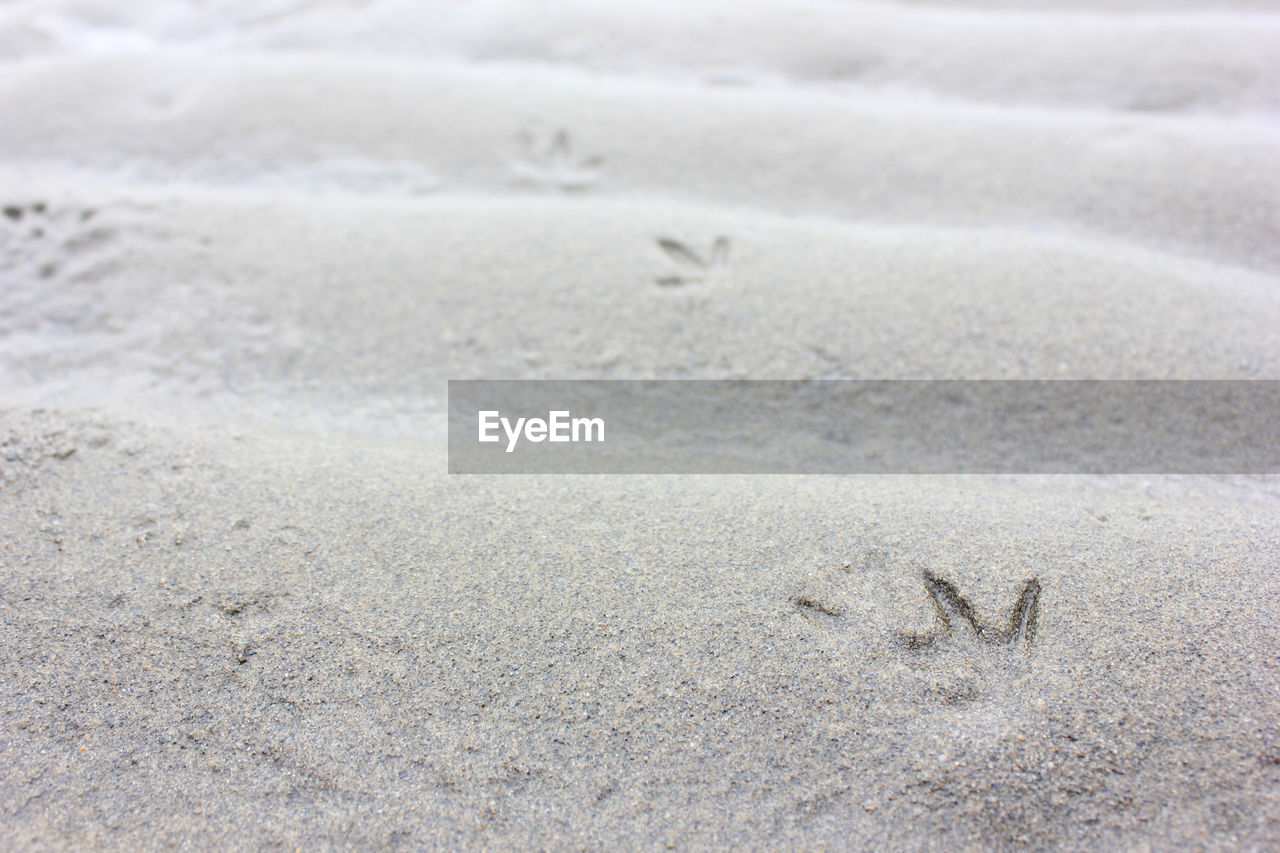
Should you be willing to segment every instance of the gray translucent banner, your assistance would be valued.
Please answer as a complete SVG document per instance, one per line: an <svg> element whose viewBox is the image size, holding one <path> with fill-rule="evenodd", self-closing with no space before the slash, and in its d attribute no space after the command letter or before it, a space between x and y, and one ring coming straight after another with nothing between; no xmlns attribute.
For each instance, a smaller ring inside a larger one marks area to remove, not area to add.
<svg viewBox="0 0 1280 853"><path fill-rule="evenodd" d="M453 380L449 382L449 469L451 473L818 474L1033 473L1280 474L1280 381L948 380Z"/></svg>

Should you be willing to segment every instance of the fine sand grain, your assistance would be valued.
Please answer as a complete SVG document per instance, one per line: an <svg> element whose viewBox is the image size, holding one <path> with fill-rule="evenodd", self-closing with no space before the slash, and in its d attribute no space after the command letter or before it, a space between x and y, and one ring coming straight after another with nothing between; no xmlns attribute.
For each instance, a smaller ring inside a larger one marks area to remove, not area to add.
<svg viewBox="0 0 1280 853"><path fill-rule="evenodd" d="M0 3L0 762L0 846L7 849L836 848L869 849L1270 849L1280 843L1280 481L1273 477L1071 476L449 476L444 382L451 378L1280 378L1280 2L1160 0L897 2L195 2ZM725 262L681 268L664 240L708 259L719 240Z"/></svg>

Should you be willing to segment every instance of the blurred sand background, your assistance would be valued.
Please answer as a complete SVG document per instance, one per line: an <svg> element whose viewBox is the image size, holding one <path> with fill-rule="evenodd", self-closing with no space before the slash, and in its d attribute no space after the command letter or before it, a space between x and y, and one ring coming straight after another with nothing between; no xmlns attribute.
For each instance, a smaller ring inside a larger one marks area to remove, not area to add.
<svg viewBox="0 0 1280 853"><path fill-rule="evenodd" d="M12 849L417 849L427 846L566 848L1268 849L1280 844L1280 481L1257 477L452 477L445 473L445 379L459 378L1280 378L1280 4L1265 0L653 2L116 2L0 1L0 691L0 846ZM1027 578L1041 584L1037 633L1028 648L987 645L939 623L923 571L949 579L988 625L1003 624ZM676 239L704 258L724 236L729 262L673 287L658 282L688 273L657 241Z"/></svg>

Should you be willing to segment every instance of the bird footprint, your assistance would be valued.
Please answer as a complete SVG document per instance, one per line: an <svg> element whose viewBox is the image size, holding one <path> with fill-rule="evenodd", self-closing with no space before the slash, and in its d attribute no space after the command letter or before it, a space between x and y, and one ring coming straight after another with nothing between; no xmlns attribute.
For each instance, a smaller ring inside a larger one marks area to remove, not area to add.
<svg viewBox="0 0 1280 853"><path fill-rule="evenodd" d="M513 164L512 169L519 177L535 183L556 187L567 191L584 189L598 179L603 162L599 156L588 157L574 163L571 140L568 131L560 129L549 139L539 139L534 133L526 132L521 135L521 142L524 149L524 158Z"/></svg>
<svg viewBox="0 0 1280 853"><path fill-rule="evenodd" d="M1005 645L1028 650L1034 636L1038 617L1040 585L1037 579L1030 579L1025 582L1012 611L1006 628L990 627L979 620L973 608L951 583L925 569L924 581L942 626L942 633L904 635L903 639L909 648L929 648L945 637L954 637L957 632L973 640L990 645Z"/></svg>
<svg viewBox="0 0 1280 853"><path fill-rule="evenodd" d="M1025 581L1005 626L993 626L982 621L969 603L950 582L926 570L923 579L941 627L933 632L924 634L898 634L898 641L911 652L928 654L929 661L920 660L911 667L920 671L921 685L926 693L948 704L964 703L994 695L1007 695L1007 687L1018 682L1025 672L1023 662L1035 637L1041 588L1037 578Z"/></svg>
<svg viewBox="0 0 1280 853"><path fill-rule="evenodd" d="M718 236L712 245L709 257L705 259L681 242L668 238L657 238L657 244L668 256L688 272L680 274L656 278L658 284L665 287L672 287L704 282L721 277L727 272L730 244L727 237Z"/></svg>

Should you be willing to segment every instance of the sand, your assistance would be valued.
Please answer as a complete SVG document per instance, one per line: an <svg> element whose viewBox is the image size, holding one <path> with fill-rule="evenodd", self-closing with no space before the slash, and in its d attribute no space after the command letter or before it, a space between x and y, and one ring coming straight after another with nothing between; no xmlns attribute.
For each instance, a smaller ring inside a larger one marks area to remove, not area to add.
<svg viewBox="0 0 1280 853"><path fill-rule="evenodd" d="M445 383L449 378L1280 378L1280 3L1173 1L674 3L90 3L65 1L0 5L0 550L0 846L15 849L442 848L1267 849L1280 843L1280 478L1262 476L452 476L447 473ZM1040 589L1033 637L983 643L954 612L948 630L930 595L932 575L962 595L989 639L1004 630L1029 580ZM704 255L723 237L729 262L701 281L662 286L681 270L660 244L675 239Z"/></svg>

